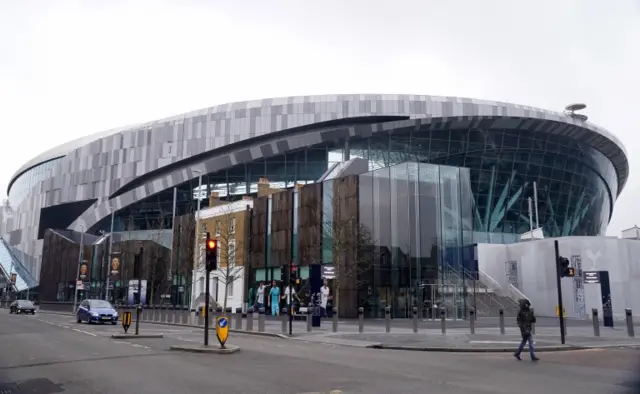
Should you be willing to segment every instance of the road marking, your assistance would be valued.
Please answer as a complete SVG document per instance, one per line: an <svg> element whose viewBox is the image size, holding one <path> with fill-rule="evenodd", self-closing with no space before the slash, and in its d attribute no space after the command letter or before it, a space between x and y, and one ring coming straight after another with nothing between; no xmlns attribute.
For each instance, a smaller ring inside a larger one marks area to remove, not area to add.
<svg viewBox="0 0 640 394"><path fill-rule="evenodd" d="M469 341L470 344L511 344L518 345L522 342L518 341L490 341L486 340L488 341ZM534 343L535 345L535 340Z"/></svg>
<svg viewBox="0 0 640 394"><path fill-rule="evenodd" d="M72 330L78 332L82 333L96 337L97 335L93 333L86 331L81 330L73 328Z"/></svg>

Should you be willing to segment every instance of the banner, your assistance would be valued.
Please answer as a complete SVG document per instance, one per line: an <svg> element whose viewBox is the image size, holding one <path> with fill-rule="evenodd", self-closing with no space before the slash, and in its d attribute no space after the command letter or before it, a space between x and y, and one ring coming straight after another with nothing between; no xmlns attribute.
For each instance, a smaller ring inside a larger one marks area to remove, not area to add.
<svg viewBox="0 0 640 394"><path fill-rule="evenodd" d="M111 277L112 276L118 276L120 271L120 267L121 265L119 257L113 257L111 261L110 268Z"/></svg>
<svg viewBox="0 0 640 394"><path fill-rule="evenodd" d="M79 273L79 279L83 281L86 281L88 277L89 273L88 264L84 262L80 264Z"/></svg>

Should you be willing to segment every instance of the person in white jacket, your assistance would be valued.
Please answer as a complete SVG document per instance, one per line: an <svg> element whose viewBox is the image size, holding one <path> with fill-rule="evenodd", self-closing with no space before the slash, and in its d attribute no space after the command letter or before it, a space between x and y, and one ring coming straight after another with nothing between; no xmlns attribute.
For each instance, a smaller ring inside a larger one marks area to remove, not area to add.
<svg viewBox="0 0 640 394"><path fill-rule="evenodd" d="M321 312L323 317L327 317L327 305L329 300L330 294L330 290L328 286L328 282L325 278L323 285L320 290L321 300Z"/></svg>

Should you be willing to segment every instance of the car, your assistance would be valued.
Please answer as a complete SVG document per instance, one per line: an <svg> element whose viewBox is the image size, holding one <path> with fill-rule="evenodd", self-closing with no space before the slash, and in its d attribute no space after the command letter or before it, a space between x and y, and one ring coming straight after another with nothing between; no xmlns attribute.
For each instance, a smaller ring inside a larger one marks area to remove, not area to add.
<svg viewBox="0 0 640 394"><path fill-rule="evenodd" d="M15 300L10 306L10 314L13 313L20 314L18 313L23 313L28 314L26 313L35 314L36 307L35 306L32 301L26 300Z"/></svg>
<svg viewBox="0 0 640 394"><path fill-rule="evenodd" d="M103 300L90 299L92 300L83 300L79 305L76 316L77 319L77 323L81 323L85 320L88 324L97 323L110 323L113 325L117 324L118 320L118 313L110 302Z"/></svg>

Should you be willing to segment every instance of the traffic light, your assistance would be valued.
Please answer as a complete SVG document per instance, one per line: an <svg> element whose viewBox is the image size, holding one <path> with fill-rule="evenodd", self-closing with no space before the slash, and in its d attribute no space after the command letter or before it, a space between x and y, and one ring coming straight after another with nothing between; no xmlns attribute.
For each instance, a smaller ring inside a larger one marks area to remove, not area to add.
<svg viewBox="0 0 640 394"><path fill-rule="evenodd" d="M573 277L575 273L574 268L570 267L569 268L570 263L568 259L566 257L560 256L559 255L558 262L558 268L560 277Z"/></svg>
<svg viewBox="0 0 640 394"><path fill-rule="evenodd" d="M217 250L218 244L216 240L211 238L209 232L206 232L206 271L213 271L217 269Z"/></svg>

